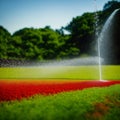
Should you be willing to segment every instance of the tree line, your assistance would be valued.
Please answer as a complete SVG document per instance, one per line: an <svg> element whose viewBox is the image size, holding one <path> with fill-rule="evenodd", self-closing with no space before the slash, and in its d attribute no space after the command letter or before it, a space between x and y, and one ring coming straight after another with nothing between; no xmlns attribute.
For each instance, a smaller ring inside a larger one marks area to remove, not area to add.
<svg viewBox="0 0 120 120"><path fill-rule="evenodd" d="M20 30L17 31L11 35L3 26L0 26L0 59L3 60L36 60L40 61L44 60L57 59L70 58L84 56L93 56L97 54L97 51L95 46L96 42L95 35L96 30L95 26L96 20L95 18L97 14L97 21L98 19L97 25L99 33L108 17L115 9L120 8L120 2L113 0L108 2L104 5L104 6L102 11L97 11L97 13L93 12L94 13L87 12L80 16L78 16L72 19L70 23L66 26L65 27L61 27L61 29L54 30L49 26L47 26L43 28L24 28ZM66 29L69 33L70 34L65 34L64 32Z"/></svg>

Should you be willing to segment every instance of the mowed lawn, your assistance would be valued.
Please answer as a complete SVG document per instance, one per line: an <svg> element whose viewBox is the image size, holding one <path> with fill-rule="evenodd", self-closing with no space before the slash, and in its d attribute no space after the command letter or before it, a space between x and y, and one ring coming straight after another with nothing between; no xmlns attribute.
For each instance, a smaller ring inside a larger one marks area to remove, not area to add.
<svg viewBox="0 0 120 120"><path fill-rule="evenodd" d="M91 65L93 66L54 66L30 67L6 67L0 68L0 79L71 79L88 80L98 80L99 78L99 67L97 66ZM113 66L105 65L107 66L102 66L102 79L107 80L120 80L120 66Z"/></svg>

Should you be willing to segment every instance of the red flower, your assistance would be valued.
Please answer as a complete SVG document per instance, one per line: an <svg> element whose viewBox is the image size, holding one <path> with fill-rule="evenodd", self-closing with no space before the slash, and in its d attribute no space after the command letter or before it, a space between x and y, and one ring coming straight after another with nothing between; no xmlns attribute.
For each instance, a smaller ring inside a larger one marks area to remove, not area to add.
<svg viewBox="0 0 120 120"><path fill-rule="evenodd" d="M52 94L56 94L60 92L70 91L77 90L81 90L86 88L95 87L100 87L109 86L115 84L120 84L120 81L109 81L103 82L105 81L82 81L84 82L78 81L73 82L69 81L71 82L66 81L68 82L63 81L65 82L60 82L60 80L57 84L57 80L54 84L54 82L45 82L37 81L39 82L31 81L28 82L24 81L26 82L21 81L19 82L13 81L7 82L9 81L0 81L0 101L6 101L18 99L19 100L25 97L29 97L36 94L48 95Z"/></svg>

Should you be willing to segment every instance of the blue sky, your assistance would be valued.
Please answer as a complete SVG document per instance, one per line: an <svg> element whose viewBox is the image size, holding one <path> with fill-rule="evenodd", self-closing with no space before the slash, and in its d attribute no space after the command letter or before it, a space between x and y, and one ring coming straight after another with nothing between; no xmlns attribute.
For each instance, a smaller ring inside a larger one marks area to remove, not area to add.
<svg viewBox="0 0 120 120"><path fill-rule="evenodd" d="M45 25L49 25L54 29L58 29L62 26L66 26L72 19L74 17L81 15L85 12L91 12L95 11L95 1L96 1L98 10L102 10L104 4L110 0L1 0L0 1L0 25L1 25L6 28L9 32L13 33L16 31L25 27L29 27L40 28L47 26Z"/></svg>

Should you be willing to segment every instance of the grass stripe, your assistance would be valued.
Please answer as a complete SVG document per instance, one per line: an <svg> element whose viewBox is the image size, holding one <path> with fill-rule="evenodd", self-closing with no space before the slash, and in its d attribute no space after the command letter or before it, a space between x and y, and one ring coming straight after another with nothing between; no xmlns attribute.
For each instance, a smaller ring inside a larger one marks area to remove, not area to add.
<svg viewBox="0 0 120 120"><path fill-rule="evenodd" d="M0 79L72 79L89 80L98 80L99 78L99 71L98 66L50 66L48 67L22 67L4 68L0 68ZM120 66L102 66L102 78L106 80L116 80L120 79Z"/></svg>

